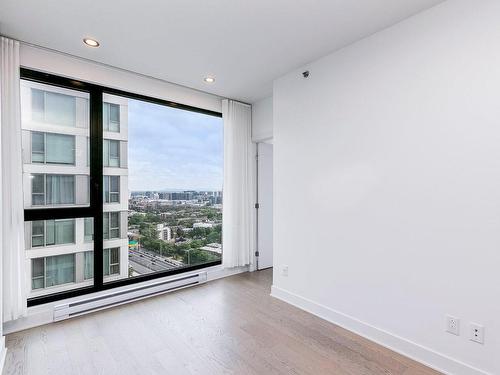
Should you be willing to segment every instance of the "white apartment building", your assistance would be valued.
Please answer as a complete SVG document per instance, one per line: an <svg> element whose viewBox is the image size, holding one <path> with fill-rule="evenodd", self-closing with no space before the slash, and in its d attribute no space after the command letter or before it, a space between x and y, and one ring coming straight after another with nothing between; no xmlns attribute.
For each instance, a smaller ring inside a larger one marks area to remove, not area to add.
<svg viewBox="0 0 500 375"><path fill-rule="evenodd" d="M171 228L161 223L162 224L157 224L157 235L159 239L166 241L170 241L172 238L171 232Z"/></svg>
<svg viewBox="0 0 500 375"><path fill-rule="evenodd" d="M24 208L44 208L89 206L89 149L89 101L86 93L28 81L21 81ZM93 284L93 218L69 219L25 222L26 261L28 297L34 297ZM103 170L104 252L103 267L104 281L128 277L128 250L127 227L128 193L127 145L128 123L128 99L105 94L103 112Z"/></svg>

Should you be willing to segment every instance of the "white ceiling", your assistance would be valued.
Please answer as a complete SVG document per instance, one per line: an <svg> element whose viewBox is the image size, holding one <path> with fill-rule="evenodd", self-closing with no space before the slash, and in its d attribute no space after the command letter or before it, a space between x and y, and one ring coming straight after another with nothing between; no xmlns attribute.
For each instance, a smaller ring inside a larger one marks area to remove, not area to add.
<svg viewBox="0 0 500 375"><path fill-rule="evenodd" d="M271 95L273 80L289 71L441 2L443 0L42 0L0 0L0 33L17 39L212 93L249 102ZM81 39L87 35L101 42L101 47L97 49L84 46ZM216 77L216 84L208 85L202 81L208 74Z"/></svg>

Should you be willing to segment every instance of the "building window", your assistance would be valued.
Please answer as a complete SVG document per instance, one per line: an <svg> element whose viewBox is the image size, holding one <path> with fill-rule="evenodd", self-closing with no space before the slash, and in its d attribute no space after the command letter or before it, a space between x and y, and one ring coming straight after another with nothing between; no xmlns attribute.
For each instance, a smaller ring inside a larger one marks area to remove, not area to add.
<svg viewBox="0 0 500 375"><path fill-rule="evenodd" d="M76 121L76 97L49 91L45 91L33 88L31 91L32 103L31 107L32 111L32 119L35 121L58 125L75 127Z"/></svg>
<svg viewBox="0 0 500 375"><path fill-rule="evenodd" d="M103 165L106 167L120 167L120 141L115 140L103 139Z"/></svg>
<svg viewBox="0 0 500 375"><path fill-rule="evenodd" d="M120 199L120 176L104 176L104 185L103 189L104 195L104 203L119 203Z"/></svg>
<svg viewBox="0 0 500 375"><path fill-rule="evenodd" d="M116 239L120 238L120 211L114 212L103 212L103 239L107 240ZM93 240L93 219L90 218L86 218L84 223L84 241L89 242Z"/></svg>
<svg viewBox="0 0 500 375"><path fill-rule="evenodd" d="M103 103L103 127L104 131L116 132L120 132L120 106L116 104L108 103Z"/></svg>
<svg viewBox="0 0 500 375"><path fill-rule="evenodd" d="M94 274L94 268L93 251L86 251L84 254L84 279L87 280L93 278Z"/></svg>
<svg viewBox="0 0 500 375"><path fill-rule="evenodd" d="M35 258L37 259L32 259L31 264L32 262L32 288L33 290L38 289L45 288L45 258Z"/></svg>
<svg viewBox="0 0 500 375"><path fill-rule="evenodd" d="M75 219L62 219L60 220L46 220L34 221L31 223L32 231L32 236L31 247L41 247L46 246L68 244L75 243Z"/></svg>
<svg viewBox="0 0 500 375"><path fill-rule="evenodd" d="M38 132L31 132L32 146L32 163L61 164L66 164L75 165L75 136L69 135Z"/></svg>
<svg viewBox="0 0 500 375"><path fill-rule="evenodd" d="M119 247L115 248L103 249L103 275L108 276L120 274L120 248ZM94 274L93 267L94 267L94 263L93 259L94 253L93 251L88 251L84 253L84 278L85 280L93 278Z"/></svg>
<svg viewBox="0 0 500 375"><path fill-rule="evenodd" d="M75 175L59 175L37 174L31 174L32 185L32 206L46 205L73 204L75 203Z"/></svg>
<svg viewBox="0 0 500 375"><path fill-rule="evenodd" d="M120 248L112 248L108 249L104 249L104 261L103 268L104 275L112 275L120 273Z"/></svg>
<svg viewBox="0 0 500 375"><path fill-rule="evenodd" d="M50 287L75 282L75 254L66 254L64 255L51 256L42 258L36 258L31 260L32 275L32 290L47 288Z"/></svg>
<svg viewBox="0 0 500 375"><path fill-rule="evenodd" d="M120 212L104 212L103 215L103 238L107 240L112 239L120 238Z"/></svg>
<svg viewBox="0 0 500 375"><path fill-rule="evenodd" d="M84 221L84 242L92 242L93 240L93 228L94 222L93 218L85 218Z"/></svg>

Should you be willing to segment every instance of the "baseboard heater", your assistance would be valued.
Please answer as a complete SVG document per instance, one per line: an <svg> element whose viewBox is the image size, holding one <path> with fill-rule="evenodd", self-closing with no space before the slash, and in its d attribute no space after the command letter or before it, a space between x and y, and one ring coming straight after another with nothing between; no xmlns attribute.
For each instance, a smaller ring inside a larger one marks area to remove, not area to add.
<svg viewBox="0 0 500 375"><path fill-rule="evenodd" d="M207 282L207 274L205 271L194 274L187 275L172 279L152 283L147 285L133 286L127 289L123 289L116 291L110 291L109 293L96 297L92 297L76 301L55 306L53 320L58 321L109 308L130 302L161 294L199 284Z"/></svg>

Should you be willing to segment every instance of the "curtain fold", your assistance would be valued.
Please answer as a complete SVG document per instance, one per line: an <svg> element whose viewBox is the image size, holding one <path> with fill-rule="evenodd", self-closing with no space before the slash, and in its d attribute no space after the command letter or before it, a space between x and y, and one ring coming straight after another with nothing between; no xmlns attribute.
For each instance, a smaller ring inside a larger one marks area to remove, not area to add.
<svg viewBox="0 0 500 375"><path fill-rule="evenodd" d="M223 198L223 266L229 267L245 266L251 264L255 247L255 177L255 147L251 140L251 106L231 100L223 100L222 108L224 123L224 175Z"/></svg>
<svg viewBox="0 0 500 375"><path fill-rule="evenodd" d="M3 321L15 320L27 314L26 295L26 261L25 256L22 168L21 127L19 42L1 36L0 41L0 120L1 130L0 134L1 160L1 222L3 313Z"/></svg>

